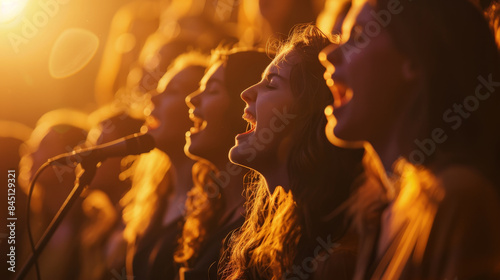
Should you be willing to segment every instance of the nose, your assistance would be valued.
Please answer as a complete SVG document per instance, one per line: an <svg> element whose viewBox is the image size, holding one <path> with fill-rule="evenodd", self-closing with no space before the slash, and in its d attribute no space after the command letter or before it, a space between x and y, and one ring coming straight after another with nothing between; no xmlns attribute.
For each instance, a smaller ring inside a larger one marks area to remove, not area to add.
<svg viewBox="0 0 500 280"><path fill-rule="evenodd" d="M202 91L199 89L188 95L185 99L186 104L190 109L194 109L196 107L200 105L200 101L201 97L200 96L202 92Z"/></svg>
<svg viewBox="0 0 500 280"><path fill-rule="evenodd" d="M258 84L256 84L252 86L243 91L240 95L241 99L247 103L248 104L256 99L257 92L256 88Z"/></svg>
<svg viewBox="0 0 500 280"><path fill-rule="evenodd" d="M343 63L343 59L341 47L337 44L330 44L321 51L319 55L319 60L328 71L332 72L334 71L330 71L332 67L337 67Z"/></svg>

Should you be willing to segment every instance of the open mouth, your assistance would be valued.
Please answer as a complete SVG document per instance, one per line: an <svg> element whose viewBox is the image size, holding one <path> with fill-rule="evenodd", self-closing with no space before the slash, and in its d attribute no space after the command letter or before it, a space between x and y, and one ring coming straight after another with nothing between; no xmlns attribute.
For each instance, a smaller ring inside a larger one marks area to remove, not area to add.
<svg viewBox="0 0 500 280"><path fill-rule="evenodd" d="M340 107L346 104L351 100L353 95L352 93L352 89L351 89L347 87L343 84L339 82L335 82L331 77L332 75L330 72L326 71L324 75L326 78L326 83L332 93L334 100L333 106L336 108Z"/></svg>
<svg viewBox="0 0 500 280"><path fill-rule="evenodd" d="M343 85L339 84L335 85L332 85L334 86L330 88L334 97L334 104L333 104L335 108L341 107L348 103L352 98L353 94L352 93L352 89L348 88Z"/></svg>
<svg viewBox="0 0 500 280"><path fill-rule="evenodd" d="M247 131L243 133L237 135L237 139L242 136L248 135L254 132L256 128L257 122L255 116L249 112L250 111L246 108L242 117L248 123L247 127Z"/></svg>
<svg viewBox="0 0 500 280"><path fill-rule="evenodd" d="M242 117L244 120L248 122L247 131L244 133L241 134L247 134L251 133L255 130L257 123L256 118L247 110L246 109Z"/></svg>
<svg viewBox="0 0 500 280"><path fill-rule="evenodd" d="M193 127L190 128L190 133L193 134L199 133L201 131L205 129L207 125L207 121L197 116L190 110L189 118L193 121Z"/></svg>

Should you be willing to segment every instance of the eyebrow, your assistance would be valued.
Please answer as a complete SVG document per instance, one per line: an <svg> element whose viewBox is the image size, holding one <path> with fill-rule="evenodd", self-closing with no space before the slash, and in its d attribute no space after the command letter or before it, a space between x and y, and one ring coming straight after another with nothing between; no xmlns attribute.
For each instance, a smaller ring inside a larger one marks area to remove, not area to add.
<svg viewBox="0 0 500 280"><path fill-rule="evenodd" d="M271 78L276 77L284 81L288 80L284 77L275 72L271 72L267 74L266 79L270 80Z"/></svg>
<svg viewBox="0 0 500 280"><path fill-rule="evenodd" d="M279 72L279 68L275 66L269 68L264 71L262 75L262 79L266 79L266 80L270 79L274 77L277 77L283 80L287 80L285 77L280 75ZM278 68L278 70L274 70L277 68Z"/></svg>

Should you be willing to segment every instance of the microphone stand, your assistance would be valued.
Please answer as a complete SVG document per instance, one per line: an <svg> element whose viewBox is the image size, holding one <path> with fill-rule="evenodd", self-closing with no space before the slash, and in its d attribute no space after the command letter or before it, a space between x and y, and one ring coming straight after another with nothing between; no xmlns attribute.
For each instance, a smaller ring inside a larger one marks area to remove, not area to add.
<svg viewBox="0 0 500 280"><path fill-rule="evenodd" d="M31 268L34 264L38 257L44 249L68 212L80 196L85 187L88 186L94 177L97 169L97 162L93 160L87 161L83 160L81 163L82 170L75 180L75 184L73 189L62 205L38 243L35 248L34 252L31 254L29 259L15 279L24 279Z"/></svg>

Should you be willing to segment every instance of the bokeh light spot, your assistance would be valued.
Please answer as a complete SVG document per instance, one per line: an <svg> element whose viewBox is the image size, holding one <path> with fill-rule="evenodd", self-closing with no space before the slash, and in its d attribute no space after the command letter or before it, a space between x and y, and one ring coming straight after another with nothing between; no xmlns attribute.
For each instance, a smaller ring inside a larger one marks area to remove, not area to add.
<svg viewBox="0 0 500 280"><path fill-rule="evenodd" d="M84 29L72 28L74 29L67 29L61 34L53 45L49 59L49 71L51 76L58 79L67 77L75 74L84 68L91 60L97 51L99 43L98 37L93 33Z"/></svg>
<svg viewBox="0 0 500 280"><path fill-rule="evenodd" d="M118 53L123 54L127 53L134 49L136 45L136 39L134 35L130 33L124 33L119 36L116 40L115 44L115 48Z"/></svg>

